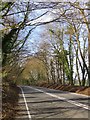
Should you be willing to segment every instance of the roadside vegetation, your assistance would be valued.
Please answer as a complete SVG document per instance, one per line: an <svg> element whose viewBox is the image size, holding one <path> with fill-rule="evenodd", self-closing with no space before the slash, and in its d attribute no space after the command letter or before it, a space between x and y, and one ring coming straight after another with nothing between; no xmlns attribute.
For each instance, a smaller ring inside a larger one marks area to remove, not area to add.
<svg viewBox="0 0 90 120"><path fill-rule="evenodd" d="M19 90L16 85L13 85L15 84L10 85L6 82L4 82L2 88L3 86L2 100L2 120L13 120L14 118L17 114L16 109L17 107L15 106L18 106L18 100L19 96L18 93L19 95Z"/></svg>
<svg viewBox="0 0 90 120"><path fill-rule="evenodd" d="M14 119L16 112L15 113L16 106L18 102L19 89L17 85L35 85L63 90L67 90L69 91L83 93L89 95L90 87L90 15L89 17L90 9L90 2L81 1L77 2L38 2L18 2L17 0L14 2L1 2L0 11L2 15L2 19L0 22L0 29L2 41L1 40L2 48L0 50L2 53L1 58L2 56L2 108L3 120L7 120ZM39 37L35 37L36 32L33 37L38 42L35 42L39 44L33 47L31 38L34 31L36 29L41 26L42 30ZM51 19L45 19L49 17ZM28 47L29 44L29 49Z"/></svg>

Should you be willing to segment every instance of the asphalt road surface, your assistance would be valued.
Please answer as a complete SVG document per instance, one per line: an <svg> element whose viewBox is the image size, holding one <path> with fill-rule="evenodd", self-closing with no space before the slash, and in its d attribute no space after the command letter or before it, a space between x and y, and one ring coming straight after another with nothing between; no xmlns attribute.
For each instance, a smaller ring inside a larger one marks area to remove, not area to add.
<svg viewBox="0 0 90 120"><path fill-rule="evenodd" d="M49 89L41 87L24 86L20 86L21 91L19 99L19 107L17 108L18 114L16 117L16 120L49 120L84 120L90 120L90 97L83 95L81 95L69 92L66 92L58 90Z"/></svg>

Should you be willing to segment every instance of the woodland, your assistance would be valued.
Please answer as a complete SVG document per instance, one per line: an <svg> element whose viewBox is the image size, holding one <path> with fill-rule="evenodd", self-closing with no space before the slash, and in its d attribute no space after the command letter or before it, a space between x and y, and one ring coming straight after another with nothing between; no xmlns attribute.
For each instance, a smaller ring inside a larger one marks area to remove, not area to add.
<svg viewBox="0 0 90 120"><path fill-rule="evenodd" d="M48 2L47 0L43 2L36 2L35 0L31 1L19 1L17 0L13 2L1 2L0 8L1 16L0 22L1 42L0 48L1 64L0 73L2 77L3 95L3 100L6 104L7 97L11 90L17 89L17 85L38 85L43 83L52 84L66 85L77 86L86 86L90 87L90 2L86 0L87 1L68 1L64 2L60 1L53 1ZM36 36L35 29L37 33L37 29L41 32L38 38L34 36ZM3 108L4 115L7 109L7 108L4 103ZM37 41L33 41L34 45L32 45L32 37ZM15 94L18 97L18 90L16 90ZM10 94L13 95L13 93Z"/></svg>

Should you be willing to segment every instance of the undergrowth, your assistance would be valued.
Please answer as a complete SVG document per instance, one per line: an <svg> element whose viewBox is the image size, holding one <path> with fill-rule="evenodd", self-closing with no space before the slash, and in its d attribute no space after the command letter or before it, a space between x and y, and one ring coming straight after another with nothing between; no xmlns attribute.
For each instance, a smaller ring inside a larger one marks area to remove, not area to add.
<svg viewBox="0 0 90 120"><path fill-rule="evenodd" d="M16 114L16 110L15 110L18 103L19 93L19 89L16 85L16 84L5 82L4 82L2 86L2 120L14 120Z"/></svg>

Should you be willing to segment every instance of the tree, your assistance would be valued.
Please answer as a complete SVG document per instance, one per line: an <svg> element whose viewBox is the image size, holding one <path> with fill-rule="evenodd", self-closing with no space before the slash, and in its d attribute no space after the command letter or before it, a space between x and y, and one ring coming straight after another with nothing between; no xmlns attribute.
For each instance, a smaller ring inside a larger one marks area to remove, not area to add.
<svg viewBox="0 0 90 120"><path fill-rule="evenodd" d="M51 65L55 72L55 82L56 80L62 84L63 83L68 79L70 84L73 85L74 83L74 76L78 75L79 82L80 84L85 85L85 84L87 77L87 73L88 75L88 80L89 78L90 73L89 71L90 67L88 67L86 60L85 52L87 40L84 46L85 46L82 50L81 43L81 38L80 40L81 35L83 27L87 28L88 36L88 45L89 45L89 36L90 31L89 27L88 16L85 10L89 10L89 7L86 7L85 4L83 5L79 2L65 2L65 4L62 2L35 2L31 3L31 2L24 3L15 1L16 2L10 3L12 2L3 4L2 9L2 18L3 18L2 22L3 27L2 31L5 35L5 31L7 31L5 36L4 34L3 37L3 42L2 40L3 46L3 64L7 63L14 64L14 56L18 56L17 57L17 60L21 60L18 57L22 53L19 51L23 51L24 47L25 44L31 34L32 31L37 27L41 25L46 25L50 23L52 23L52 25L59 23L59 25L61 25L58 30L54 28L54 29L55 30L51 29L51 32L55 40L55 45L53 44L52 43L53 53L49 50L50 54L51 52L51 56L49 55L50 56L47 55L48 51L44 49L39 51L38 50L39 57L46 65L48 79L48 83L51 76L50 75L50 68L48 68L48 66L50 67L50 61L53 61ZM51 14L52 19L48 20L44 20L44 17L48 15L50 12ZM74 66L76 67L77 72L76 74L73 70ZM79 70L79 66L82 73L82 82L81 80L81 76ZM74 60L75 57L76 59L76 65L73 65L75 61ZM89 57L89 51L90 51L88 46L88 55ZM82 37L82 42L84 43L84 39ZM42 13L39 12L39 10L42 10ZM80 30L79 26L80 27L83 26ZM68 34L64 33L68 31ZM66 50L65 43L67 47L67 49ZM88 57L88 61L89 61L90 58ZM57 11L61 11L59 12L57 14ZM15 32L13 30L17 29ZM7 47L7 50L4 49ZM8 40L6 39L9 38ZM75 79L77 78L76 76Z"/></svg>
<svg viewBox="0 0 90 120"><path fill-rule="evenodd" d="M83 8L80 6L80 4L74 3L74 4L73 3L70 3L71 6L73 6L74 8L78 9L80 12L79 11L81 17L83 17L80 19L81 20L81 24L85 24L87 28L87 31L88 31L88 68L86 68L88 73L88 82L90 87L90 26L89 26L89 14L88 15L86 15L86 10L88 10L89 11L89 7L90 5L89 2L87 2L87 6L84 7ZM88 7L87 7L88 6ZM88 12L89 13L89 12ZM86 66L86 65L85 66Z"/></svg>
<svg viewBox="0 0 90 120"><path fill-rule="evenodd" d="M28 81L28 85L30 85L34 84L32 85L39 84L42 82L45 82L47 79L47 75L46 71L47 73L45 65L40 59L37 58L39 57L34 56L30 56L32 57L29 57L27 61L25 63L25 68L21 74L18 79L21 80L17 82L19 83L19 82L27 84L27 80Z"/></svg>
<svg viewBox="0 0 90 120"><path fill-rule="evenodd" d="M38 51L36 54L36 57L44 63L46 71L48 83L50 83L50 77L51 79L50 72L50 59L49 58L51 57L50 52L49 48L50 50L50 44L47 42L42 41L39 46Z"/></svg>

